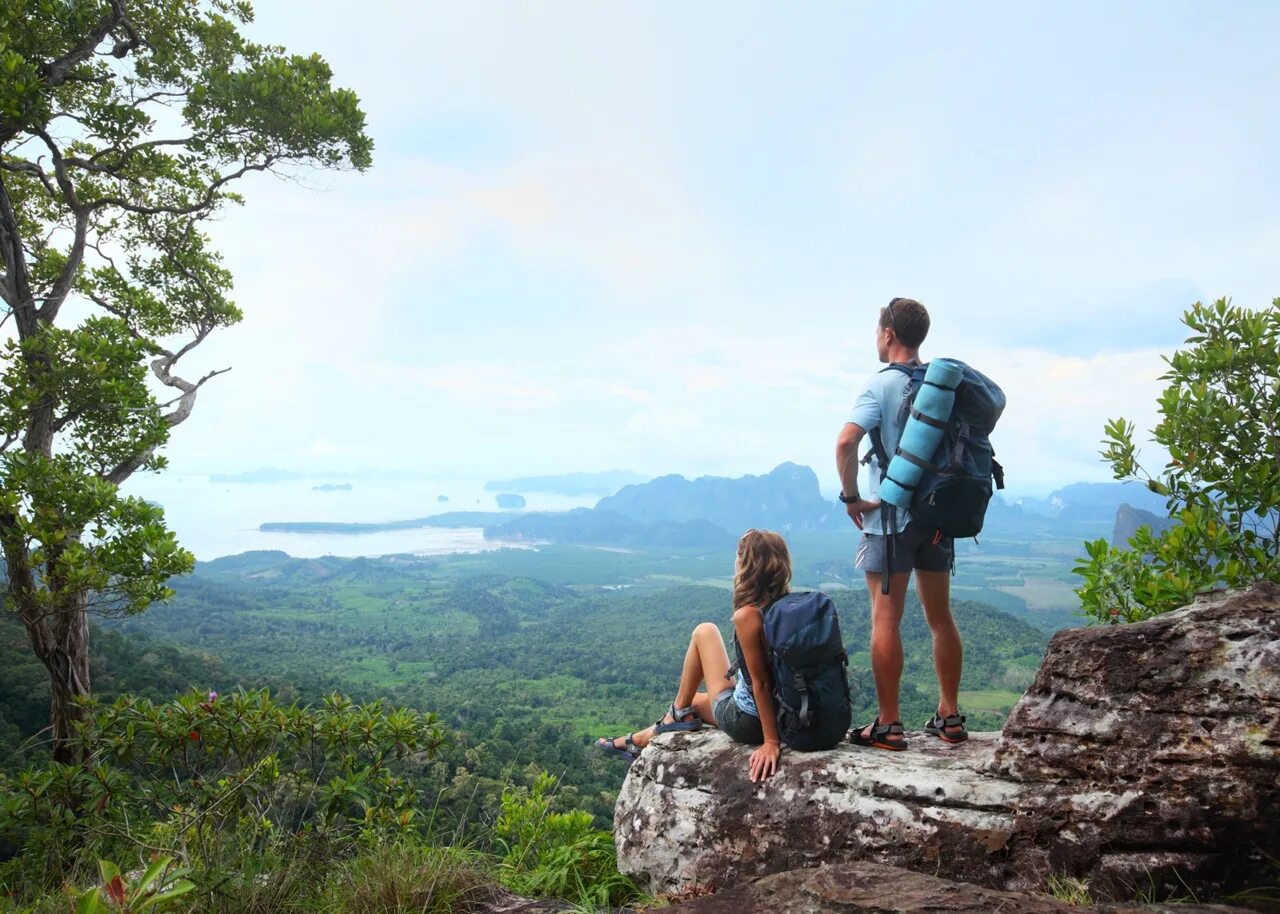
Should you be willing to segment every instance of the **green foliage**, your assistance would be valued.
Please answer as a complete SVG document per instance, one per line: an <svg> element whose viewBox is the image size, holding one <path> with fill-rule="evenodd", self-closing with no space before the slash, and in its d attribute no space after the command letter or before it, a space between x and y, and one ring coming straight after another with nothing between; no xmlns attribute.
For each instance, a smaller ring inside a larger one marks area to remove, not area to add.
<svg viewBox="0 0 1280 914"><path fill-rule="evenodd" d="M487 909L499 892L492 860L473 850L450 846L439 847L402 839L375 847L336 867L326 878L322 897L309 909L329 914L458 914Z"/></svg>
<svg viewBox="0 0 1280 914"><path fill-rule="evenodd" d="M1075 568L1084 580L1078 591L1085 613L1100 622L1136 621L1184 605L1199 591L1222 586L1239 588L1261 578L1280 581L1280 298L1268 308L1252 311L1219 300L1211 306L1196 303L1182 318L1191 333L1184 348L1168 359L1167 386L1159 400L1160 420L1153 432L1154 440L1169 451L1169 463L1154 477L1138 463L1133 424L1120 418L1107 423L1104 456L1118 479L1143 479L1151 490L1168 498L1169 516L1179 523L1158 535L1143 526L1122 549L1101 540L1086 543L1086 555Z"/></svg>
<svg viewBox="0 0 1280 914"><path fill-rule="evenodd" d="M84 867L87 858L127 859L145 846L176 851L204 890L235 891L302 846L333 852L363 836L406 832L415 824L417 793L403 763L416 756L431 757L446 737L433 716L374 703L362 706L334 694L317 707L281 704L260 690L223 696L188 693L163 704L125 696L108 705L95 706L78 726L77 738L91 748L84 764L48 764L0 781L0 838L24 847L23 857L0 866L0 881L17 888L47 888Z"/></svg>
<svg viewBox="0 0 1280 914"><path fill-rule="evenodd" d="M562 897L584 904L610 904L639 897L633 884L618 873L611 834L593 829L590 813L552 811L555 778L533 771L533 789L507 789L496 826L472 846L459 842L459 832L439 846L415 786L415 769L444 746L444 734L433 716L330 696L318 707L281 704L258 690L222 696L187 693L163 704L124 696L108 705L94 706L78 727L78 738L95 747L83 764L49 764L0 779L0 844L20 849L20 856L0 865L0 896L38 911L66 910L70 899L78 912L163 910L178 902L191 914L248 914L308 910L347 914L474 910L500 895L500 882L535 897ZM70 890L93 880L99 884L87 890Z"/></svg>
<svg viewBox="0 0 1280 914"><path fill-rule="evenodd" d="M530 788L508 789L502 796L501 813L494 827L495 835L504 852L499 869L503 883L519 894L540 897L555 897L586 905L616 906L636 900L641 896L634 882L617 871L616 853L612 833L593 829L591 814L581 811L551 812L552 798L557 782L550 774L542 773Z"/></svg>
<svg viewBox="0 0 1280 914"><path fill-rule="evenodd" d="M174 902L194 889L195 885L183 877L186 871L180 868L171 868L172 857L160 856L140 875L126 879L115 864L108 861L99 861L99 869L102 885L86 892L78 900L75 910L76 914L109 914L114 911L123 914L140 914L145 911L160 911L172 907Z"/></svg>

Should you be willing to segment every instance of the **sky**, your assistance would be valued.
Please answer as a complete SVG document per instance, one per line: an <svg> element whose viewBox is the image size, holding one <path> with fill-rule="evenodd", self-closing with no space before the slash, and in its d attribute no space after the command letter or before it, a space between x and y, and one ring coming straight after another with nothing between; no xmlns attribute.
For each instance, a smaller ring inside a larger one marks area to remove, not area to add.
<svg viewBox="0 0 1280 914"><path fill-rule="evenodd" d="M363 469L484 478L618 468L653 474L759 474L786 460L812 465L835 488L834 440L864 379L877 369L873 330L879 307L898 294L922 300L934 319L922 356L964 358L1003 385L1010 404L993 440L1014 493L1038 494L1072 481L1110 478L1098 455L1105 420L1122 415L1150 429L1165 356L1186 336L1178 318L1191 302L1222 297L1260 308L1280 294L1274 265L1280 245L1280 6L1269 3L806 3L366 3L260 0L251 36L328 59L338 84L359 94L376 147L371 171L257 177L241 186L247 201L213 226L246 318L193 353L189 373L233 367L202 389L196 411L168 446L172 472L207 473L276 466L319 474Z"/></svg>

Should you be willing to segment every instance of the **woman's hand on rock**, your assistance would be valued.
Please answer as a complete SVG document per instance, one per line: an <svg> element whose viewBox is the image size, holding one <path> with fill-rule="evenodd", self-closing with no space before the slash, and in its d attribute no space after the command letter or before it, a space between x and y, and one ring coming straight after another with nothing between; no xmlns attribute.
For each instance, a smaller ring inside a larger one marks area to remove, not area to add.
<svg viewBox="0 0 1280 914"><path fill-rule="evenodd" d="M762 782L777 771L780 749L780 742L766 742L752 752L749 762L750 779L754 783L758 781Z"/></svg>

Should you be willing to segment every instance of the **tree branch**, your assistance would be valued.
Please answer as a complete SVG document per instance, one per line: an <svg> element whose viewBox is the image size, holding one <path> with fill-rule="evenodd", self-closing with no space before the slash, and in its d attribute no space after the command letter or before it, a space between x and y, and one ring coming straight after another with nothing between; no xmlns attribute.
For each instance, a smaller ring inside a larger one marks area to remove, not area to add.
<svg viewBox="0 0 1280 914"><path fill-rule="evenodd" d="M91 210L81 205L73 183L70 179L62 153L50 135L44 130L32 131L43 140L51 154L55 170L55 178L58 186L75 218L73 240L64 265L37 314L37 319L47 325L54 321L72 286L83 259Z"/></svg>
<svg viewBox="0 0 1280 914"><path fill-rule="evenodd" d="M123 0L110 0L111 10L105 15L82 41L61 57L43 64L39 68L40 74L48 86L55 87L66 81L72 69L89 58L97 47L109 34L123 23L136 46L137 37L133 30L127 23L123 6Z"/></svg>
<svg viewBox="0 0 1280 914"><path fill-rule="evenodd" d="M44 129L35 129L32 134L40 137L50 152L54 166L57 186L66 199L68 207L75 213L79 213L82 208L74 185L71 181L66 169L66 161L63 157L61 150L50 135Z"/></svg>
<svg viewBox="0 0 1280 914"><path fill-rule="evenodd" d="M53 181L38 163L17 159L0 160L0 169L11 172L32 175L39 180L51 198L56 199L57 193Z"/></svg>
<svg viewBox="0 0 1280 914"><path fill-rule="evenodd" d="M209 209L216 200L217 191L227 184L251 172L267 171L279 161L286 158L282 155L267 156L262 163L247 164L235 171L221 176L207 188L203 197L197 202L184 206L145 206L132 203L120 197L106 197L93 201L87 209L95 211L112 205L128 212L144 215L168 214L173 215L190 215Z"/></svg>
<svg viewBox="0 0 1280 914"><path fill-rule="evenodd" d="M141 151L151 148L166 146L181 146L191 142L193 136L181 139L167 140L155 140L144 142L120 151L113 147L109 147L99 151L88 159L77 157L69 157L65 159L67 164L87 170L112 175L117 175L131 157ZM98 160L102 157L114 153L118 153L119 158L113 166L101 165Z"/></svg>
<svg viewBox="0 0 1280 914"><path fill-rule="evenodd" d="M35 330L37 324L35 306L30 287L25 253L19 232L16 216L2 174L0 174L0 256L5 268L4 276L6 289L4 297L17 321L20 337L25 338Z"/></svg>
<svg viewBox="0 0 1280 914"><path fill-rule="evenodd" d="M180 424L188 418L194 408L198 391L207 381L232 370L228 368L211 371L194 383L172 373L173 368L182 357L201 343L212 332L213 327L202 327L193 339L176 352L164 350L162 355L151 362L152 372L161 383L181 392L175 401L169 401L177 404L176 408L162 417L170 428ZM152 448L128 458L100 477L118 486L140 468L152 455L156 449Z"/></svg>

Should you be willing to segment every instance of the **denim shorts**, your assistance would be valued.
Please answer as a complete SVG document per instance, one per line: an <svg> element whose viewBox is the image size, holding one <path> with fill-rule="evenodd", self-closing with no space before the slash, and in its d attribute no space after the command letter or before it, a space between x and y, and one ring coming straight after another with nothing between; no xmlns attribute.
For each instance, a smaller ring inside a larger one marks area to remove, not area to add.
<svg viewBox="0 0 1280 914"><path fill-rule="evenodd" d="M733 687L721 691L714 699L712 705L712 714L718 727L736 741L752 745L761 745L765 739L759 718L740 709L734 699Z"/></svg>
<svg viewBox="0 0 1280 914"><path fill-rule="evenodd" d="M948 571L954 569L954 543L951 537L942 537L936 543L931 531L911 521L904 530L894 536L891 574L907 573L913 570L930 571ZM885 568L886 536L864 533L856 554L855 568L870 573L883 573Z"/></svg>

